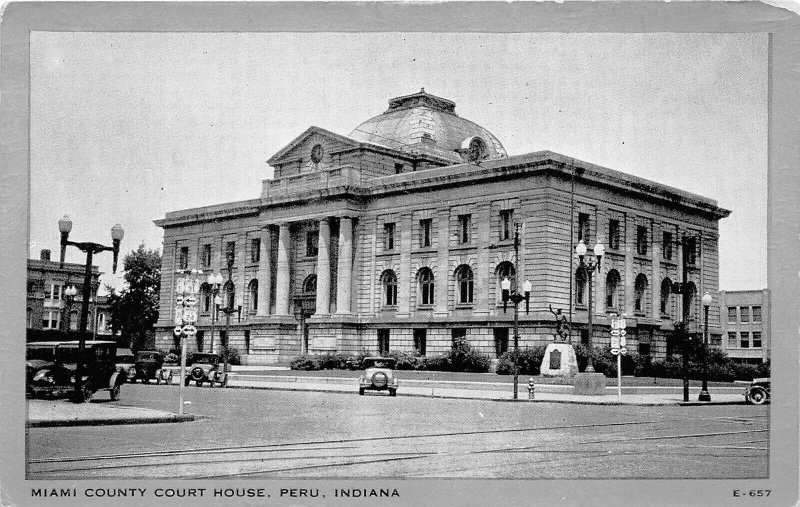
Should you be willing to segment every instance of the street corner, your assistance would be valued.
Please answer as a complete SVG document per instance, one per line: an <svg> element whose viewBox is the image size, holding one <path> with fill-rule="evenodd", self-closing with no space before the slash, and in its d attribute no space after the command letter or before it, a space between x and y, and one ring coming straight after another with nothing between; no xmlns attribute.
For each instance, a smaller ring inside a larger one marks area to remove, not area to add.
<svg viewBox="0 0 800 507"><path fill-rule="evenodd" d="M193 421L201 416L193 414L178 414L170 412L152 409L121 405L113 405L97 403L76 403L66 400L28 400L27 407L26 427L92 426L102 425L143 424L170 423Z"/></svg>

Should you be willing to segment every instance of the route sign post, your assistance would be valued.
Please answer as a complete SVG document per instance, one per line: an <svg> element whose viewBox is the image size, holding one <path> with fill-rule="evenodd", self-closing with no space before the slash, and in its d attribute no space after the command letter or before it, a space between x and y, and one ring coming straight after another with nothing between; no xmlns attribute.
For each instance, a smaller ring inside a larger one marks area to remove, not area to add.
<svg viewBox="0 0 800 507"><path fill-rule="evenodd" d="M201 282L197 276L202 274L202 270L191 269L193 270L178 270L176 274L185 276L176 280L175 291L175 304L176 302L174 325L175 323L174 334L181 338L181 371L179 389L179 416L184 414L184 391L186 375L187 349L187 338L196 334L197 330L193 324L197 321L197 311L195 307L197 303L197 295L200 290Z"/></svg>
<svg viewBox="0 0 800 507"><path fill-rule="evenodd" d="M626 344L626 322L624 316L620 319L616 314L612 314L611 327L611 351L617 358L617 369L618 391L618 402L621 402L621 356L627 353Z"/></svg>

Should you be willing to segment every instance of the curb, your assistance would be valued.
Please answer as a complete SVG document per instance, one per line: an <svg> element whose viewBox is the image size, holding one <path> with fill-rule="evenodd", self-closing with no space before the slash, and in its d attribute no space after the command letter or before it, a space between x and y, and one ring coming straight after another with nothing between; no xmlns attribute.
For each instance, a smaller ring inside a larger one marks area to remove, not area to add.
<svg viewBox="0 0 800 507"><path fill-rule="evenodd" d="M57 427L80 426L113 425L145 424L156 423L177 423L181 422L194 421L198 416L190 414L179 415L175 414L169 416L138 418L91 419L51 420L38 420L26 421L26 427Z"/></svg>

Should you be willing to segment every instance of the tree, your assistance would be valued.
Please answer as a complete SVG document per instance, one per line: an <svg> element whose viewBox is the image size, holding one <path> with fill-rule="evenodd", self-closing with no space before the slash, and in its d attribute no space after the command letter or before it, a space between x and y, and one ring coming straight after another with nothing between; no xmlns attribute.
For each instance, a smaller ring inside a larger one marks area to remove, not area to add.
<svg viewBox="0 0 800 507"><path fill-rule="evenodd" d="M158 309L160 288L161 256L158 250L148 250L142 243L137 250L131 252L125 256L123 262L124 278L128 286L118 293L113 292L109 298L112 315L111 319L112 329L116 331L121 329L123 338L128 341L132 349L139 350L154 347L153 329L159 314Z"/></svg>

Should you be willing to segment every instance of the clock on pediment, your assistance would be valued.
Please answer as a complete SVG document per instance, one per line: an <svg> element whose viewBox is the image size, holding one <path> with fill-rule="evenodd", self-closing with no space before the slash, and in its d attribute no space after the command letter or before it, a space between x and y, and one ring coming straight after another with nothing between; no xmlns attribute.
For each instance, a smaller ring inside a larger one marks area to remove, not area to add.
<svg viewBox="0 0 800 507"><path fill-rule="evenodd" d="M310 157L313 163L317 164L322 160L323 154L323 148L321 144L316 144L312 147Z"/></svg>

